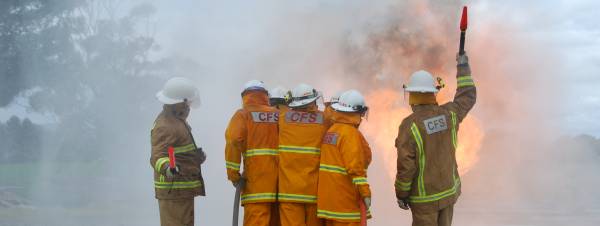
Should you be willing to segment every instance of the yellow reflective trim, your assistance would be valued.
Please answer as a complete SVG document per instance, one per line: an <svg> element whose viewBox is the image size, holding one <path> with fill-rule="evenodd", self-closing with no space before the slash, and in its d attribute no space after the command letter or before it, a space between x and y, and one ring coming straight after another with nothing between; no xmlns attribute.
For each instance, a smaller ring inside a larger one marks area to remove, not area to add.
<svg viewBox="0 0 600 226"><path fill-rule="evenodd" d="M457 79L457 81L461 82L464 81L472 81L472 79L471 75L462 75L464 76L459 76Z"/></svg>
<svg viewBox="0 0 600 226"><path fill-rule="evenodd" d="M259 156L262 155L278 155L278 150L276 149L249 149L251 150L247 150L244 154L245 157Z"/></svg>
<svg viewBox="0 0 600 226"><path fill-rule="evenodd" d="M422 137L421 136L418 128L416 124L414 122L411 127L411 130L414 138L417 144L417 150L419 158L419 170L417 184L419 195L422 196L426 195L426 192L424 182L425 160L425 156Z"/></svg>
<svg viewBox="0 0 600 226"><path fill-rule="evenodd" d="M320 153L320 149L315 147L310 147L294 146L280 145L279 148L279 152L293 153L306 154L314 154L319 155Z"/></svg>
<svg viewBox="0 0 600 226"><path fill-rule="evenodd" d="M335 173L344 174L342 175L347 175L347 171L345 168L333 165L324 164L320 164L319 170L322 171L330 172Z"/></svg>
<svg viewBox="0 0 600 226"><path fill-rule="evenodd" d="M316 203L317 199L317 196L311 195L290 194L285 193L278 193L278 200L285 201L295 201L299 202Z"/></svg>
<svg viewBox="0 0 600 226"><path fill-rule="evenodd" d="M227 161L226 162L226 168L234 170L240 170L240 164L238 163Z"/></svg>
<svg viewBox="0 0 600 226"><path fill-rule="evenodd" d="M159 172L163 169L163 165L168 162L169 162L169 157L161 157L163 158L159 158L155 163L155 167L154 167L156 171L156 172L161 173Z"/></svg>
<svg viewBox="0 0 600 226"><path fill-rule="evenodd" d="M318 217L323 218L339 219L348 220L360 220L361 216L360 212L337 212L324 210L318 209L317 212Z"/></svg>
<svg viewBox="0 0 600 226"><path fill-rule="evenodd" d="M453 195L456 194L461 182L460 181L459 179L455 178L453 187L449 189L432 195L422 196L413 196L409 197L409 201L415 203L423 203L436 201Z"/></svg>
<svg viewBox="0 0 600 226"><path fill-rule="evenodd" d="M245 194L241 196L241 202L254 201L275 200L277 198L277 194L275 193L255 193L251 194Z"/></svg>
<svg viewBox="0 0 600 226"><path fill-rule="evenodd" d="M177 154L184 153L192 151L194 151L196 148L193 143L192 144L184 145L185 146L174 147L174 152Z"/></svg>
<svg viewBox="0 0 600 226"><path fill-rule="evenodd" d="M405 191L410 191L411 189L412 182L404 182L397 180L395 182L395 186L398 190Z"/></svg>
<svg viewBox="0 0 600 226"><path fill-rule="evenodd" d="M356 177L352 179L352 182L357 185L361 185L368 184L367 179L366 177Z"/></svg>
<svg viewBox="0 0 600 226"><path fill-rule="evenodd" d="M155 188L160 189L185 189L196 188L202 186L202 184L200 181L196 180L197 181L178 181L170 182L164 181L166 182L156 181L154 182L155 186Z"/></svg>
<svg viewBox="0 0 600 226"><path fill-rule="evenodd" d="M472 86L476 85L475 84L475 83L471 81L472 82L459 82L458 84L458 88Z"/></svg>
<svg viewBox="0 0 600 226"><path fill-rule="evenodd" d="M452 140L453 146L456 150L457 146L457 117L455 112L451 111L450 114L451 112L452 128Z"/></svg>

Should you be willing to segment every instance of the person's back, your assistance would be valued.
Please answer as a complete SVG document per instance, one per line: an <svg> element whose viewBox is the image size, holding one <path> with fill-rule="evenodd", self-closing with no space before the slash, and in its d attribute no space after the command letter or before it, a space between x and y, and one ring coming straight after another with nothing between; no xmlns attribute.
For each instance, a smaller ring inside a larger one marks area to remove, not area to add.
<svg viewBox="0 0 600 226"><path fill-rule="evenodd" d="M476 96L476 91L466 56L460 56L457 68L457 92L453 101L440 106L437 102L434 94L440 87L435 87L432 76L428 72L420 71L413 74L410 84L406 89L410 93L409 102L414 112L402 121L396 141L396 146L398 151L397 172L395 185L397 198L401 207L407 209L409 203L413 214L413 225L450 225L452 217L453 205L460 194L460 178L458 174L455 154L457 146L457 134L460 123L475 104Z"/></svg>
<svg viewBox="0 0 600 226"><path fill-rule="evenodd" d="M241 201L244 208L244 225L261 226L275 225L270 218L274 215L277 189L277 180L278 174L277 169L278 121L278 112L268 105L268 97L267 92L260 81L249 81L242 95L243 107L237 111L231 119L225 134L226 140L225 156L228 179L236 185L241 178L240 169L243 158L243 176L247 182L242 192Z"/></svg>
<svg viewBox="0 0 600 226"><path fill-rule="evenodd" d="M291 109L287 111L280 113L279 118L279 184L278 199L280 203L281 222L283 226L292 225L307 225L309 226L320 225L316 211L317 189L321 141L326 130L323 113L319 111L315 102L319 96L317 92L309 86L303 84L294 89L292 93L293 100L290 104ZM308 89L308 92L304 92L302 88Z"/></svg>
<svg viewBox="0 0 600 226"><path fill-rule="evenodd" d="M371 201L371 191L367 179L367 169L371 159L370 148L358 128L367 110L363 95L355 90L351 90L341 95L340 102L332 105L331 119L333 124L328 130L322 142L318 190L318 216L324 220L326 225L352 226L360 224L362 217L370 217L369 209ZM364 202L366 211L364 216L361 213L361 202Z"/></svg>

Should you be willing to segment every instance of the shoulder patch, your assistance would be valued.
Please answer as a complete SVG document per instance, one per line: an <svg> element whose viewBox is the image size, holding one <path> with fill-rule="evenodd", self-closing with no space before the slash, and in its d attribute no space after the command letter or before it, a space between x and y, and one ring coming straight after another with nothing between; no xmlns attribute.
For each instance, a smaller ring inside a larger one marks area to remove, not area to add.
<svg viewBox="0 0 600 226"><path fill-rule="evenodd" d="M423 121L427 134L431 134L446 130L448 129L448 124L445 115L441 115L427 119Z"/></svg>
<svg viewBox="0 0 600 226"><path fill-rule="evenodd" d="M324 135L322 143L326 144L337 145L338 137L339 137L338 133L330 132L328 132Z"/></svg>
<svg viewBox="0 0 600 226"><path fill-rule="evenodd" d="M278 122L279 114L278 112L251 112L252 118L253 121L259 123L276 123Z"/></svg>
<svg viewBox="0 0 600 226"><path fill-rule="evenodd" d="M320 113L303 112L293 111L289 111L285 113L285 118L286 122L294 123L311 124L323 124L323 114L319 112Z"/></svg>

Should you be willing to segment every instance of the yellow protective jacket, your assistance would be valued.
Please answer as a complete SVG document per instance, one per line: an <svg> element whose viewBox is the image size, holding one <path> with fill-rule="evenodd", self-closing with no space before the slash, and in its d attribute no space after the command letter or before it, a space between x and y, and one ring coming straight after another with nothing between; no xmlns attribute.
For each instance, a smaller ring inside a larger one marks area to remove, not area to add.
<svg viewBox="0 0 600 226"><path fill-rule="evenodd" d="M183 113L185 110L183 105L177 104L175 105L165 105L162 112L158 116L151 131L151 143L152 147L151 154L150 163L154 170L154 179L155 195L157 199L186 199L205 195L205 188L200 166L202 157L200 152L194 143L190 131L191 129L185 121L187 113ZM174 147L176 159L176 163L179 168L180 172L172 178L167 178L165 174L169 164L168 147Z"/></svg>
<svg viewBox="0 0 600 226"><path fill-rule="evenodd" d="M371 152L366 141L361 133L358 129L361 119L360 115L356 113L346 113L332 111L332 118L333 125L328 130L324 137L321 149L321 155L319 173L318 196L318 217L337 221L350 222L360 222L360 210L359 203L365 197L371 197L371 193L367 179L367 169L370 162Z"/></svg>
<svg viewBox="0 0 600 226"><path fill-rule="evenodd" d="M457 91L453 101L440 106L436 104L418 105L413 106L413 113L402 121L396 141L396 145L398 155L397 164L397 173L395 185L397 199L408 199L413 211L424 212L434 212L454 204L460 194L460 178L458 174L455 153L457 145L457 135L459 124L474 105L476 100L476 91L469 65L458 65L457 72Z"/></svg>
<svg viewBox="0 0 600 226"><path fill-rule="evenodd" d="M278 163L278 122L279 116L278 111L268 105L268 96L262 92L253 91L246 93L243 97L243 108L238 110L232 117L225 133L226 142L225 151L225 159L228 178L230 181L237 182L240 178L240 167L243 158L243 174L246 179L246 184L242 192L241 200L242 204L250 203L271 202L275 202L277 193Z"/></svg>
<svg viewBox="0 0 600 226"><path fill-rule="evenodd" d="M317 188L319 167L320 149L322 138L326 130L323 113L314 107L301 110L289 110L280 114L279 123L279 185L278 198L279 202L308 203L317 203Z"/></svg>

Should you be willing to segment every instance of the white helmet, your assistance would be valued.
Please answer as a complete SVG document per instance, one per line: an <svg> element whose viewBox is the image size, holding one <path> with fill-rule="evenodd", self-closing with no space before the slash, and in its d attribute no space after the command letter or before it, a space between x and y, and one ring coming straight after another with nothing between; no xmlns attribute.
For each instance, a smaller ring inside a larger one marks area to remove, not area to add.
<svg viewBox="0 0 600 226"><path fill-rule="evenodd" d="M192 81L186 78L179 77L175 77L168 80L161 91L156 94L156 98L163 104L175 104L180 103L185 101L189 102L191 107L196 108L200 106L200 100L199 93L198 89L194 86Z"/></svg>
<svg viewBox="0 0 600 226"><path fill-rule="evenodd" d="M280 86L274 88L270 90L269 91L269 97L272 98L279 98L284 99L288 92L286 89Z"/></svg>
<svg viewBox="0 0 600 226"><path fill-rule="evenodd" d="M292 102L288 106L294 108L297 107L301 107L309 104L316 101L320 96L320 95L312 86L302 83L297 86L293 89L291 91L291 98Z"/></svg>
<svg viewBox="0 0 600 226"><path fill-rule="evenodd" d="M258 80L252 80L245 83L244 88L241 94L242 96L248 91L262 91L267 92L266 90L263 82Z"/></svg>
<svg viewBox="0 0 600 226"><path fill-rule="evenodd" d="M339 102L332 104L331 106L334 110L342 112L361 112L359 113L365 112L369 109L366 105L365 100L363 96L359 91L355 90L348 90L341 95L339 99Z"/></svg>
<svg viewBox="0 0 600 226"><path fill-rule="evenodd" d="M436 93L439 91L435 84L433 76L429 72L422 70L415 72L411 75L409 82L409 84L404 86L405 90L405 91L409 92L432 93Z"/></svg>
<svg viewBox="0 0 600 226"><path fill-rule="evenodd" d="M340 97L344 92L343 91L339 91L337 92L332 96L331 97L329 102L332 103L336 103L338 102Z"/></svg>

